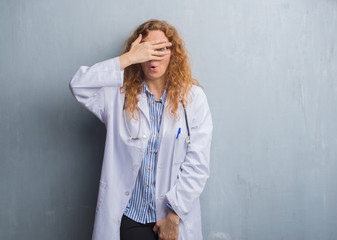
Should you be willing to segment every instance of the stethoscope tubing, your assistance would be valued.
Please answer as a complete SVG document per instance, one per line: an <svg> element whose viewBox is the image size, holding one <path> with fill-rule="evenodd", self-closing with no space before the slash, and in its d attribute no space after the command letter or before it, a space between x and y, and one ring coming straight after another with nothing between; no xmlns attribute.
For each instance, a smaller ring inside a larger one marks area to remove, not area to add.
<svg viewBox="0 0 337 240"><path fill-rule="evenodd" d="M184 110L185 120L187 128L188 136L186 139L186 143L189 144L190 144L191 140L190 142L190 131L188 121L187 114L186 110L185 105L181 99L180 103L181 101Z"/></svg>
<svg viewBox="0 0 337 240"><path fill-rule="evenodd" d="M139 115L139 125L138 130L137 137L131 137L131 134L127 123L126 120L125 112L126 98L124 98L123 109L123 114L124 122L126 126L127 131L129 136L128 139L131 140L139 140L143 138L138 134L140 134L141 124L141 122L140 111L138 107L137 108ZM184 111L185 122L186 124L188 136L186 139L186 143L189 145L191 141L190 138L190 132L187 115L186 109L185 105L182 100L180 101L183 107Z"/></svg>

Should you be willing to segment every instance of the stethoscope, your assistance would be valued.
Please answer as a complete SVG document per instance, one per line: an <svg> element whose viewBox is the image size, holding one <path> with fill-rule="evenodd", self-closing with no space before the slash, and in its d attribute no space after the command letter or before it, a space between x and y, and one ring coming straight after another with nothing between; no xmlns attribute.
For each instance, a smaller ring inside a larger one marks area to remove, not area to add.
<svg viewBox="0 0 337 240"><path fill-rule="evenodd" d="M125 123L128 134L129 135L128 140L140 140L144 138L140 136L141 122L141 117L140 117L139 118L139 125L138 130L137 137L132 137L127 123L126 121L125 110L125 97L124 100L123 109L123 113L124 123ZM185 105L183 102L184 101L180 101L183 107L184 111L185 121L187 129L188 136L186 138L186 143L188 146L191 142L190 137L190 132L187 115ZM139 115L140 116L140 112L139 108L137 106L137 110Z"/></svg>

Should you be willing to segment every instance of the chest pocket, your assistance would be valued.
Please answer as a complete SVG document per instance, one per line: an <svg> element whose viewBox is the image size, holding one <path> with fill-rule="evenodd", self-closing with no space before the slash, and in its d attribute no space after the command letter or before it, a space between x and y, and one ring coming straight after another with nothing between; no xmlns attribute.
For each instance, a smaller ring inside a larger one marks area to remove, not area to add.
<svg viewBox="0 0 337 240"><path fill-rule="evenodd" d="M177 139L176 136L172 136L174 137L174 146L173 163L175 164L179 164L183 162L185 158L187 150L187 146L186 139L188 135L186 133L180 133Z"/></svg>

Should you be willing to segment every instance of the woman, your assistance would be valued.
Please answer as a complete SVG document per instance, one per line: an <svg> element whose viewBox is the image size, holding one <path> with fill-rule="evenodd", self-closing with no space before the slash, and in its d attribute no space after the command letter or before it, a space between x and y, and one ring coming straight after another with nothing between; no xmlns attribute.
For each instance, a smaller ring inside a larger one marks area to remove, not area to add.
<svg viewBox="0 0 337 240"><path fill-rule="evenodd" d="M191 77L191 70L184 45L175 28L163 21L149 20L138 27L127 41L124 53L120 56L97 63L91 67L81 66L70 82L70 88L76 99L99 118L105 125L107 130L104 156L101 175L93 235L94 240L165 239L195 240L202 239L200 206L199 197L209 176L209 162L212 131L212 120L206 97L198 82Z"/></svg>

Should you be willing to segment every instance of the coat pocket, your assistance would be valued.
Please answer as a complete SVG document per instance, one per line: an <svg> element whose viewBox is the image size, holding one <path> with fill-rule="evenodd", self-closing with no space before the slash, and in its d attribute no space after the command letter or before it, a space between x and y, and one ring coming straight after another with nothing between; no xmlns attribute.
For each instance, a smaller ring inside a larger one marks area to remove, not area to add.
<svg viewBox="0 0 337 240"><path fill-rule="evenodd" d="M107 190L107 183L104 181L100 180L99 189L98 198L97 200L96 213L99 211L104 200Z"/></svg>
<svg viewBox="0 0 337 240"><path fill-rule="evenodd" d="M178 138L177 139L175 135L174 143L174 147L173 162L174 164L178 164L182 163L185 159L187 148L186 137L187 139L187 134L180 134Z"/></svg>

